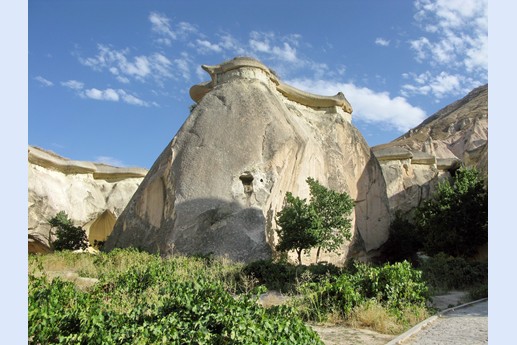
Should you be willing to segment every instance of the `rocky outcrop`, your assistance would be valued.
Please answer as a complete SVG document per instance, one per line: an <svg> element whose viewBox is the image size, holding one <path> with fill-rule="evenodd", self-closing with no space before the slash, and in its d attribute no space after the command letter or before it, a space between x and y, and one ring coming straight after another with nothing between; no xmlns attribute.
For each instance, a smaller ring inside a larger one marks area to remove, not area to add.
<svg viewBox="0 0 517 345"><path fill-rule="evenodd" d="M347 256L363 254L375 249L384 243L388 236L389 216L386 188L379 164L371 155L370 149L362 136L351 123L351 106L342 94L328 97L313 95L283 84L267 67L255 60L247 58L237 58L217 66L202 66L210 75L212 81L191 87L190 95L198 103L180 130L158 158L119 218L104 248L136 246L149 251L169 255L176 253L191 254L212 254L230 257L235 260L248 261L271 257L276 239L276 214L282 208L286 191L304 198L310 194L305 179L311 176L332 189L350 194L357 202L353 217L354 249L347 243L339 255L332 254L321 259L341 263Z"/></svg>
<svg viewBox="0 0 517 345"><path fill-rule="evenodd" d="M125 207L148 170L139 168L121 168L90 162L69 160L53 153L30 145L28 151L28 214L29 252L45 252L49 250L48 236L50 228L46 221L61 211L65 211L74 222L85 229L91 244L95 241L104 241L111 232L116 219Z"/></svg>
<svg viewBox="0 0 517 345"><path fill-rule="evenodd" d="M372 151L380 162L387 188L390 208L392 215L397 211L404 213L409 212L430 196L439 181L450 176L450 172L455 170L461 165L476 167L486 178L488 174L488 84L475 89L463 98L442 109L418 126L397 139L389 143L373 147Z"/></svg>

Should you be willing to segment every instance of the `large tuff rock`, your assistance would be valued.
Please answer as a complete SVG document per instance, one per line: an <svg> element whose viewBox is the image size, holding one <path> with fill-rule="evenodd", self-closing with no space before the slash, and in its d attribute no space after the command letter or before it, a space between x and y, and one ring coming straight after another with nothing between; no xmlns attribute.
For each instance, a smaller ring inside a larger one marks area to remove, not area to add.
<svg viewBox="0 0 517 345"><path fill-rule="evenodd" d="M121 168L89 162L70 160L33 146L29 146L28 151L28 218L29 252L45 252L49 250L48 236L50 228L47 221L61 211L65 211L77 226L82 226L86 231L91 245L95 240L104 241L111 232L116 219L125 207L148 170L139 168Z"/></svg>
<svg viewBox="0 0 517 345"><path fill-rule="evenodd" d="M387 188L390 208L392 215L397 211L404 213L409 212L430 196L440 180L450 177L450 172L462 165L470 167L476 167L486 178L488 174L488 84L475 89L463 98L445 107L416 127L397 139L389 143L373 147L372 150L380 163Z"/></svg>
<svg viewBox="0 0 517 345"><path fill-rule="evenodd" d="M363 254L380 247L387 239L390 220L385 186L380 167L362 136L351 123L352 108L342 93L328 97L309 94L282 83L266 66L255 60L247 58L237 58L217 66L202 66L210 75L212 81L191 87L190 96L198 103L180 130L158 158L119 218L104 248L136 246L149 251L169 255L174 253L223 255L236 260L247 261L271 257L276 240L275 219L277 212L282 209L285 193L289 191L303 198L310 196L305 178L313 177L332 189L350 194L357 204L353 216L353 238L358 246L345 245L339 255L331 255L321 258L340 263L348 256Z"/></svg>

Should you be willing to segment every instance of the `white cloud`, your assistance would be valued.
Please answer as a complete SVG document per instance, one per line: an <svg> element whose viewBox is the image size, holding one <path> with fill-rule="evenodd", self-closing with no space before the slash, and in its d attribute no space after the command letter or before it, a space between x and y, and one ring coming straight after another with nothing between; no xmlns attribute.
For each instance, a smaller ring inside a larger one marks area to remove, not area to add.
<svg viewBox="0 0 517 345"><path fill-rule="evenodd" d="M182 52L180 58L174 60L176 67L186 81L190 81L190 65L193 63L186 52ZM201 68L200 65L199 68Z"/></svg>
<svg viewBox="0 0 517 345"><path fill-rule="evenodd" d="M105 90L100 90L95 88L91 88L84 91L83 95L88 98L99 100L115 101L119 101L119 97L118 93L114 90L110 88L109 88Z"/></svg>
<svg viewBox="0 0 517 345"><path fill-rule="evenodd" d="M382 38L376 38L375 43L376 44L381 46L385 46L385 47L390 45L390 41Z"/></svg>
<svg viewBox="0 0 517 345"><path fill-rule="evenodd" d="M486 75L488 68L488 47L487 43L488 37L488 0L416 0L415 5L417 12L414 20L430 35L409 41L410 47L415 51L417 61L429 60L433 63L450 67L461 67L470 72L475 71Z"/></svg>
<svg viewBox="0 0 517 345"><path fill-rule="evenodd" d="M83 91L79 91L79 95L82 97L96 100L117 102L121 100L123 102L131 105L144 106L149 106L149 103L133 95L122 89L116 89L108 88L104 90L100 90L96 88L91 88Z"/></svg>
<svg viewBox="0 0 517 345"><path fill-rule="evenodd" d="M220 53L222 50L221 46L217 45L219 44L214 44L207 40L205 40L197 39L196 42L199 48L198 52L202 54L211 53L209 52L216 53Z"/></svg>
<svg viewBox="0 0 517 345"><path fill-rule="evenodd" d="M74 80L69 80L65 82L61 82L61 85L71 89L74 90L79 90L83 89L84 85L84 83Z"/></svg>
<svg viewBox="0 0 517 345"><path fill-rule="evenodd" d="M341 91L351 104L354 110L353 114L353 118L364 122L380 124L393 128L401 132L404 132L420 124L427 116L423 110L410 104L404 97L390 97L389 93L385 92L376 92L370 89L363 87L359 87L351 83L341 83L336 81L303 79L294 79L287 82L289 84L311 93L322 95L334 95Z"/></svg>
<svg viewBox="0 0 517 345"><path fill-rule="evenodd" d="M152 26L152 31L170 38L172 39L176 39L177 37L176 33L172 31L170 24L170 19L164 15L155 12L151 12L149 16L149 21L151 22Z"/></svg>
<svg viewBox="0 0 517 345"><path fill-rule="evenodd" d="M192 33L197 33L197 30L195 26L187 22L180 22L174 26L174 29L171 25L171 19L164 15L156 12L151 12L148 18L151 23L151 28L153 32L157 33L160 37L154 41L158 42L157 43L169 46L172 44L172 40L185 39Z"/></svg>
<svg viewBox="0 0 517 345"><path fill-rule="evenodd" d="M232 51L237 55L244 55L246 52L241 43L235 38L230 34L222 34L224 35L220 35L220 41L218 45L228 51Z"/></svg>
<svg viewBox="0 0 517 345"><path fill-rule="evenodd" d="M133 95L129 94L125 91L121 89L118 89L117 92L120 97L121 97L122 101L131 105L146 106L148 106L148 103L140 99Z"/></svg>
<svg viewBox="0 0 517 345"><path fill-rule="evenodd" d="M427 72L420 74L409 73L402 76L406 79L412 79L413 83L403 84L401 92L402 94L407 97L414 95L432 95L438 99L452 95L464 95L474 88L480 85L480 82L476 82L474 79L458 74L449 74L448 72L442 71L437 75L433 75L428 70Z"/></svg>
<svg viewBox="0 0 517 345"><path fill-rule="evenodd" d="M106 69L122 83L129 83L129 78L134 78L140 81L148 79L153 79L158 82L162 82L162 80L172 77L172 73L171 68L172 64L170 60L162 54L155 53L148 56L142 55L128 58L129 53L129 49L120 50L116 50L106 45L98 44L98 53L95 57L81 58L79 60L82 64L90 67L95 70L101 70Z"/></svg>
<svg viewBox="0 0 517 345"><path fill-rule="evenodd" d="M301 63L301 61L297 55L297 51L295 47L298 43L301 36L299 35L291 35L287 37L282 37L278 38L274 33L269 32L267 33L254 31L250 33L250 38L248 42L250 47L253 52L261 54L267 58L273 58L284 62L297 63Z"/></svg>
<svg viewBox="0 0 517 345"><path fill-rule="evenodd" d="M121 160L108 156L97 156L94 161L97 163L100 163L112 166L119 167L125 167L125 165Z"/></svg>
<svg viewBox="0 0 517 345"><path fill-rule="evenodd" d="M36 76L34 79L40 83L40 84L44 86L49 87L54 85L54 83L46 79L41 76Z"/></svg>

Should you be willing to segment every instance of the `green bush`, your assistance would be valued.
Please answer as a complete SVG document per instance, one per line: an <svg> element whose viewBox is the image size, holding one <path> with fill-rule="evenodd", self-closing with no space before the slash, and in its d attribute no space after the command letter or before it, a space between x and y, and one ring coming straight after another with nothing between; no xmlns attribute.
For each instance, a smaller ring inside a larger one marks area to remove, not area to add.
<svg viewBox="0 0 517 345"><path fill-rule="evenodd" d="M74 226L72 221L64 211L60 211L57 215L47 221L51 226L49 237L49 241L53 250L71 250L86 249L88 246L88 240L85 231L80 227ZM56 227L55 235L56 239L52 241L52 230Z"/></svg>
<svg viewBox="0 0 517 345"><path fill-rule="evenodd" d="M425 201L416 211L415 219L423 238L423 249L429 255L434 255L441 252L454 256L470 257L475 255L478 247L488 242L488 194L484 186L483 180L475 169L460 168L455 174L452 185L448 180L439 184L436 192L431 199Z"/></svg>
<svg viewBox="0 0 517 345"><path fill-rule="evenodd" d="M415 264L418 260L417 252L422 248L422 238L421 233L416 226L406 219L398 212L397 212L394 219L390 225L389 233L389 237L386 243L382 246L381 253L381 260L385 262L390 262L392 263L407 260Z"/></svg>
<svg viewBox="0 0 517 345"><path fill-rule="evenodd" d="M103 274L99 283L86 292L77 290L72 283L63 281L57 278L49 282L45 277L29 276L29 344L46 344L51 343L74 344L279 344L322 344L317 335L288 307L262 308L256 302L256 296L244 294L236 298L227 292L221 283L209 276L194 275L179 279L184 273L180 272L184 267L182 261L164 260L157 257L141 264L136 264L120 273Z"/></svg>
<svg viewBox="0 0 517 345"><path fill-rule="evenodd" d="M396 315L403 308L414 306L425 307L428 296L428 290L420 271L413 268L409 262L405 261L393 264L386 264L380 267L375 267L361 263L354 263L352 272L342 274L336 277L328 277L319 282L309 282L301 285L299 292L303 295L298 304L301 313L307 320L324 321L329 314L340 313L345 320L354 308L371 299L375 299L383 306Z"/></svg>
<svg viewBox="0 0 517 345"><path fill-rule="evenodd" d="M318 282L328 276L339 275L343 270L332 264L323 264L323 263L307 265L295 265L285 262L276 262L272 260L259 260L248 264L243 267L242 272L246 277L257 279L259 284L266 286L270 290L276 290L282 292L294 292L300 281L310 278L311 281Z"/></svg>
<svg viewBox="0 0 517 345"><path fill-rule="evenodd" d="M423 277L428 283L431 288L436 291L444 291L454 289L464 289L480 285L488 284L488 262L470 261L460 257L453 257L444 253L440 253L432 257L428 258L421 263L420 268L423 273Z"/></svg>

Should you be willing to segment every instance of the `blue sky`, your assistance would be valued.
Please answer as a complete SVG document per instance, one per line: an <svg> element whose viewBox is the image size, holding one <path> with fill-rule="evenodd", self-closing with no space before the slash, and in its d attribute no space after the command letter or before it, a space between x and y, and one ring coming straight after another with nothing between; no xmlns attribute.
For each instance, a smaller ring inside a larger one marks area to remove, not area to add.
<svg viewBox="0 0 517 345"><path fill-rule="evenodd" d="M354 109L353 122L371 146L393 140L443 107L464 96L475 87L488 82L488 17L487 0L341 1L99 1L64 1L28 0L28 144L45 148L72 159L102 162L119 166L150 167L187 118L192 101L188 95L189 88L197 83L209 80L208 74L200 69L200 64L216 64L236 56L252 56L274 69L283 81L304 90L323 95L332 95L342 90Z"/></svg>

